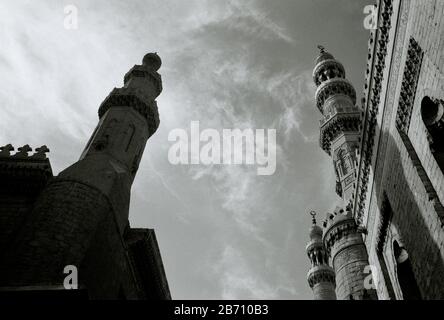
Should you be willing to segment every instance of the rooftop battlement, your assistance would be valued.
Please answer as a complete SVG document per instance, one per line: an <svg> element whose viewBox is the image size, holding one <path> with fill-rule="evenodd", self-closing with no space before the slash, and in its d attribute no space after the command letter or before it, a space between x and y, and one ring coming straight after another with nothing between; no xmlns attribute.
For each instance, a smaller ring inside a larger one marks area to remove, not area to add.
<svg viewBox="0 0 444 320"><path fill-rule="evenodd" d="M16 149L10 144L0 147L0 178L4 183L1 184L0 189L3 193L9 194L14 193L29 193L33 194L40 191L49 179L53 177L53 174L50 162L46 155L49 151L48 147L44 145L35 149L35 153L29 154L34 150L27 144L18 148L16 152L12 153Z"/></svg>

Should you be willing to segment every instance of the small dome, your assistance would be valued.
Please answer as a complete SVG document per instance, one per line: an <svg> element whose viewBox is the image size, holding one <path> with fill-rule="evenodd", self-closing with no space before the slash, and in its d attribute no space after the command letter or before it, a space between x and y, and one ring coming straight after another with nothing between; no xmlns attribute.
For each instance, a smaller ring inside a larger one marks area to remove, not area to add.
<svg viewBox="0 0 444 320"><path fill-rule="evenodd" d="M315 63L316 65L323 61L327 60L331 60L335 58L334 57L333 55L329 53L324 51L325 52L321 52L321 53L316 59Z"/></svg>
<svg viewBox="0 0 444 320"><path fill-rule="evenodd" d="M313 240L322 239L323 231L321 227L317 225L312 225L310 229L309 235L311 240Z"/></svg>
<svg viewBox="0 0 444 320"><path fill-rule="evenodd" d="M159 67L160 69L162 63L161 59L157 53L149 53L145 55L142 62L144 66L146 66L155 71L159 70Z"/></svg>

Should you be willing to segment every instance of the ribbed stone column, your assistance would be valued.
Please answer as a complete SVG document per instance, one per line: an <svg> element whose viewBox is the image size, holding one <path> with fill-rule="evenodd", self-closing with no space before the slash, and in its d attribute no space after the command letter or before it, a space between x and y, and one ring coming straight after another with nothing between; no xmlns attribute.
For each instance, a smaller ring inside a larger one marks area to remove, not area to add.
<svg viewBox="0 0 444 320"><path fill-rule="evenodd" d="M367 251L354 219L350 211L345 212L341 209L337 209L334 214L329 214L327 218L326 225L323 238L325 247L330 257L336 276L336 292L338 300L355 300L376 299L376 294L375 290L365 288L365 278L371 274L364 269L369 265Z"/></svg>

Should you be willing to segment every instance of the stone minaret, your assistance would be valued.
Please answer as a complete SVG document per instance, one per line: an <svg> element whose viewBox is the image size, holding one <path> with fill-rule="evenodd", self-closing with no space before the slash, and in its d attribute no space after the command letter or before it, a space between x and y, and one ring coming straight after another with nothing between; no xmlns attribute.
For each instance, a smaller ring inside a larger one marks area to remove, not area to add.
<svg viewBox="0 0 444 320"><path fill-rule="evenodd" d="M350 82L345 78L345 70L342 64L320 46L321 53L316 60L316 65L313 72L313 78L317 87L316 96L316 104L323 116L320 122L320 144L323 150L329 154L332 158L336 175L336 191L341 198L346 202L350 201L353 190L353 184L355 180L355 172L356 152L358 145L360 118L360 112L356 105L356 93L354 88Z"/></svg>
<svg viewBox="0 0 444 320"><path fill-rule="evenodd" d="M369 266L367 251L362 238L362 234L359 232L351 211L349 207L345 210L337 208L333 214L327 214L327 219L324 223L324 234L323 239L324 245L331 259L332 265L335 271L336 279L336 293L338 300L361 300L376 299L376 293L374 289L365 287L366 283L370 284L374 282L365 279L371 276L371 270Z"/></svg>
<svg viewBox="0 0 444 320"><path fill-rule="evenodd" d="M162 91L161 75L157 72L161 65L160 57L153 52L144 56L142 65L136 65L128 71L124 78L124 85L120 88L114 88L101 105L98 112L99 122L79 160L51 180L36 201L29 218L22 226L1 266L0 286L18 287L23 286L62 286L65 266L74 264L78 269L79 285L87 287L91 298L115 298L120 296L137 297L134 284L138 277L152 276L147 272L136 274L138 265L134 265L132 255L148 253L148 249L133 253L130 244L134 241L136 229L130 229L128 221L130 197L130 190L148 139L154 134L159 125L159 116L155 99ZM162 274L163 270L159 263L153 267ZM151 252L149 256L153 259L155 254Z"/></svg>
<svg viewBox="0 0 444 320"><path fill-rule="evenodd" d="M336 300L335 287L335 274L333 269L328 265L328 256L323 243L322 237L323 232L321 227L316 224L315 211L310 213L312 216L312 225L310 229L310 240L306 247L306 251L311 263L311 267L308 273L307 278L309 284L313 291L315 301L316 300Z"/></svg>
<svg viewBox="0 0 444 320"><path fill-rule="evenodd" d="M345 204L350 203L354 191L356 154L358 143L360 119L360 113L356 104L356 93L354 87L345 77L345 70L342 64L337 60L320 45L320 54L317 58L313 74L314 81L317 86L316 97L316 104L323 116L320 122L320 144L323 150L332 157L334 167L336 175L336 192L343 199ZM338 299L366 299L374 297L374 290L368 290L364 288L365 278L369 276L368 257L362 236L357 227L349 205L346 210L338 208L334 214L327 214L327 220L324 224L324 234L323 239L325 248L331 258L331 263L336 273L336 294Z"/></svg>

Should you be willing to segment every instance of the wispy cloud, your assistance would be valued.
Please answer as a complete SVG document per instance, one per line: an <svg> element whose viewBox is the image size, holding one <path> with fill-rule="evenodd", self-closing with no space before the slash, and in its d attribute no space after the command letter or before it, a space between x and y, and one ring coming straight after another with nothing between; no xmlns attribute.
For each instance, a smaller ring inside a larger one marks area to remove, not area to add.
<svg viewBox="0 0 444 320"><path fill-rule="evenodd" d="M248 260L245 259L243 252L231 246L226 246L220 256L220 260L216 261L213 265L214 272L219 275L222 288L222 299L229 299L233 300L238 299L275 299L279 298L280 290L284 291L295 292L294 288L288 285L283 285L275 286L263 278L258 277L253 267Z"/></svg>
<svg viewBox="0 0 444 320"><path fill-rule="evenodd" d="M178 298L294 298L308 293L305 282L306 261L303 252L306 228L301 224L300 211L309 206L331 207L328 195L333 192L334 175L329 164L317 146L317 127L310 67L311 55L307 58L305 47L312 44L311 33L318 25L306 26L285 9L295 10L294 0L282 0L278 4L252 0L213 1L209 0L169 1L69 1L79 8L79 29L70 31L63 28L63 2L52 0L42 1L18 1L0 2L0 97L2 112L0 119L0 137L4 143L40 145L47 144L51 150L50 157L56 173L77 160L97 121L97 108L112 88L121 86L124 74L149 51L158 51L163 61L161 70L164 90L158 99L161 122L159 129L148 143L133 189L130 218L133 226L155 227L173 295ZM258 178L255 168L246 166L172 166L168 161L168 132L176 128L188 128L192 120L199 120L202 128L224 129L267 128L277 129L277 169L274 176ZM305 289L294 289L292 283L301 277ZM297 7L312 7L313 1L298 1ZM207 283L202 276L201 265L207 266ZM297 249L302 253L300 257L288 260ZM319 12L306 12L316 18ZM347 22L338 18L341 27ZM195 281L190 290L190 277Z"/></svg>

